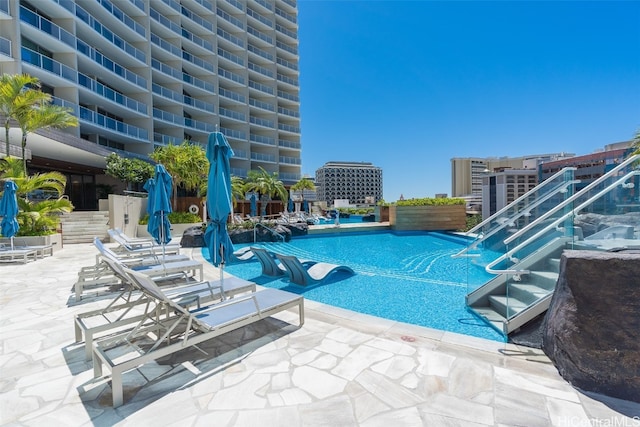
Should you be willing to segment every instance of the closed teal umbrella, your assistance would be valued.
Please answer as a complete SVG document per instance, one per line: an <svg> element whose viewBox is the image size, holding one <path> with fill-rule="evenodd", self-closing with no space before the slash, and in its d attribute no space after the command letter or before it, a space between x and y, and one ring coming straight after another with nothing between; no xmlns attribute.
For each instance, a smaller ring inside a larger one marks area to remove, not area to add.
<svg viewBox="0 0 640 427"><path fill-rule="evenodd" d="M167 215L172 212L170 200L173 186L172 179L162 164L158 164L155 168L155 176L152 182L148 181L145 185L149 193L148 204L149 220L147 230L158 244L165 245L171 241L170 222Z"/></svg>
<svg viewBox="0 0 640 427"><path fill-rule="evenodd" d="M252 193L250 197L250 215L251 217L255 217L257 213L257 201L255 193Z"/></svg>
<svg viewBox="0 0 640 427"><path fill-rule="evenodd" d="M0 223L0 229L2 236L11 238L11 249L14 249L13 238L17 233L19 229L19 225L16 219L19 210L16 196L17 186L13 181L9 180L4 183L4 191L2 199L0 201L0 216L2 216L2 220Z"/></svg>
<svg viewBox="0 0 640 427"><path fill-rule="evenodd" d="M205 243L208 249L213 265L220 267L221 287L223 287L223 271L224 263L230 261L233 253L233 245L227 231L227 220L232 211L232 191L231 187L230 162L233 152L224 135L220 132L213 132L209 136L206 154L210 164L207 185L206 205L210 220L207 226L204 236Z"/></svg>

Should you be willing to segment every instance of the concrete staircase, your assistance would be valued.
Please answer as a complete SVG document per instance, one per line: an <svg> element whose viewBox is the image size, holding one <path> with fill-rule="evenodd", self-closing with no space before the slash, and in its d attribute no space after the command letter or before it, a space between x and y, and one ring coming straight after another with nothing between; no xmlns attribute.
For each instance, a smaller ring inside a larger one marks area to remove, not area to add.
<svg viewBox="0 0 640 427"><path fill-rule="evenodd" d="M96 236L101 237L102 240L108 239L108 235L107 231L109 227L108 223L109 219L109 211L78 211L61 215L61 224L63 245L77 243L91 243Z"/></svg>

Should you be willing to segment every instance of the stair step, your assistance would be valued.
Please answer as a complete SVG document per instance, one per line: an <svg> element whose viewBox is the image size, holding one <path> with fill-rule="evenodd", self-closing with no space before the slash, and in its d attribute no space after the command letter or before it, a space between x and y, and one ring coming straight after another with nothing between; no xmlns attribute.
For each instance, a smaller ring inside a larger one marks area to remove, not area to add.
<svg viewBox="0 0 640 427"><path fill-rule="evenodd" d="M530 273L522 276L521 281L522 284L530 284L535 285L550 291L554 290L559 276L558 272L538 271L531 271Z"/></svg>
<svg viewBox="0 0 640 427"><path fill-rule="evenodd" d="M496 329L499 331L504 331L504 325L506 322L506 318L499 313L491 307L488 307L469 307L473 312L488 322Z"/></svg>
<svg viewBox="0 0 640 427"><path fill-rule="evenodd" d="M109 227L109 211L81 211L79 212L66 213L60 216L61 222L63 244L84 243L91 243L95 237L105 238L109 237L107 231Z"/></svg>
<svg viewBox="0 0 640 427"><path fill-rule="evenodd" d="M529 305L513 297L508 297L505 295L490 295L488 298L491 307L498 313L502 316L506 318L510 317L518 313L526 308Z"/></svg>
<svg viewBox="0 0 640 427"><path fill-rule="evenodd" d="M540 287L533 284L521 283L514 283L509 285L509 295L525 303L530 304L536 301L545 296L549 295L552 291Z"/></svg>

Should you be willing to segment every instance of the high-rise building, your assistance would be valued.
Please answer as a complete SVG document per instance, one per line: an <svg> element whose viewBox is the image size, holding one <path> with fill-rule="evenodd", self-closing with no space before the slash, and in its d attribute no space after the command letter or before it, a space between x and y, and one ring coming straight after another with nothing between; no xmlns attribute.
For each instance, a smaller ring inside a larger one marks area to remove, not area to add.
<svg viewBox="0 0 640 427"><path fill-rule="evenodd" d="M568 153L556 153L552 154L543 154L529 155L520 157L480 158L451 158L451 173L452 197L474 196L482 196L482 182L483 176L495 170L516 169L536 169L540 163L574 156L576 154Z"/></svg>
<svg viewBox="0 0 640 427"><path fill-rule="evenodd" d="M485 219L494 214L529 191L536 187L538 183L537 169L503 169L489 173L482 177L482 217Z"/></svg>
<svg viewBox="0 0 640 427"><path fill-rule="evenodd" d="M135 0L123 1L0 0L0 73L27 73L40 79L43 89L52 95L55 103L69 107L79 119L80 127L31 135L28 145L31 150L30 170L49 169L64 171L77 188L67 192L78 209L95 209L95 185L100 183L106 155L115 151L124 156L145 156L158 146L181 143L185 140L204 145L210 133L217 130L225 134L233 149L232 174L243 177L262 166L267 172L277 172L284 184L295 183L301 177L297 0ZM19 144L17 130L11 141ZM4 155L4 144L0 144L0 155Z"/></svg>
<svg viewBox="0 0 640 427"><path fill-rule="evenodd" d="M383 194L382 169L367 162L344 162L332 161L326 163L320 168L316 172L315 184L317 189L317 201L324 201L329 205L333 205L335 200L348 200L350 204L375 204L383 198Z"/></svg>

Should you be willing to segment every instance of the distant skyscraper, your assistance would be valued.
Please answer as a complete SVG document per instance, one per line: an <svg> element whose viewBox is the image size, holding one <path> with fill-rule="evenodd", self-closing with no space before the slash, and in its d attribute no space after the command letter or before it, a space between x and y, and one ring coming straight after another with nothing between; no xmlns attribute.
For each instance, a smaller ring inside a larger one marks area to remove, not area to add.
<svg viewBox="0 0 640 427"><path fill-rule="evenodd" d="M65 172L76 186L70 195L75 207L90 209L95 205L95 189L105 164L104 157L114 151L125 156L144 156L160 146L187 140L204 145L210 133L218 129L226 135L235 153L231 160L232 174L243 177L260 166L269 172L277 172L285 184L295 183L301 176L301 164L298 32L296 0L153 0L106 1L0 0L0 72L9 74L26 73L40 78L43 90L52 94L56 103L71 108L80 121L79 127L47 133L47 138L30 137L29 146L32 150L31 169L55 169Z"/></svg>
<svg viewBox="0 0 640 427"><path fill-rule="evenodd" d="M344 200L349 200L349 204L374 204L383 198L383 194L382 169L366 162L341 162L333 161L327 163L317 170L315 182L317 189L317 200L324 201L329 205L333 205L335 199Z"/></svg>

